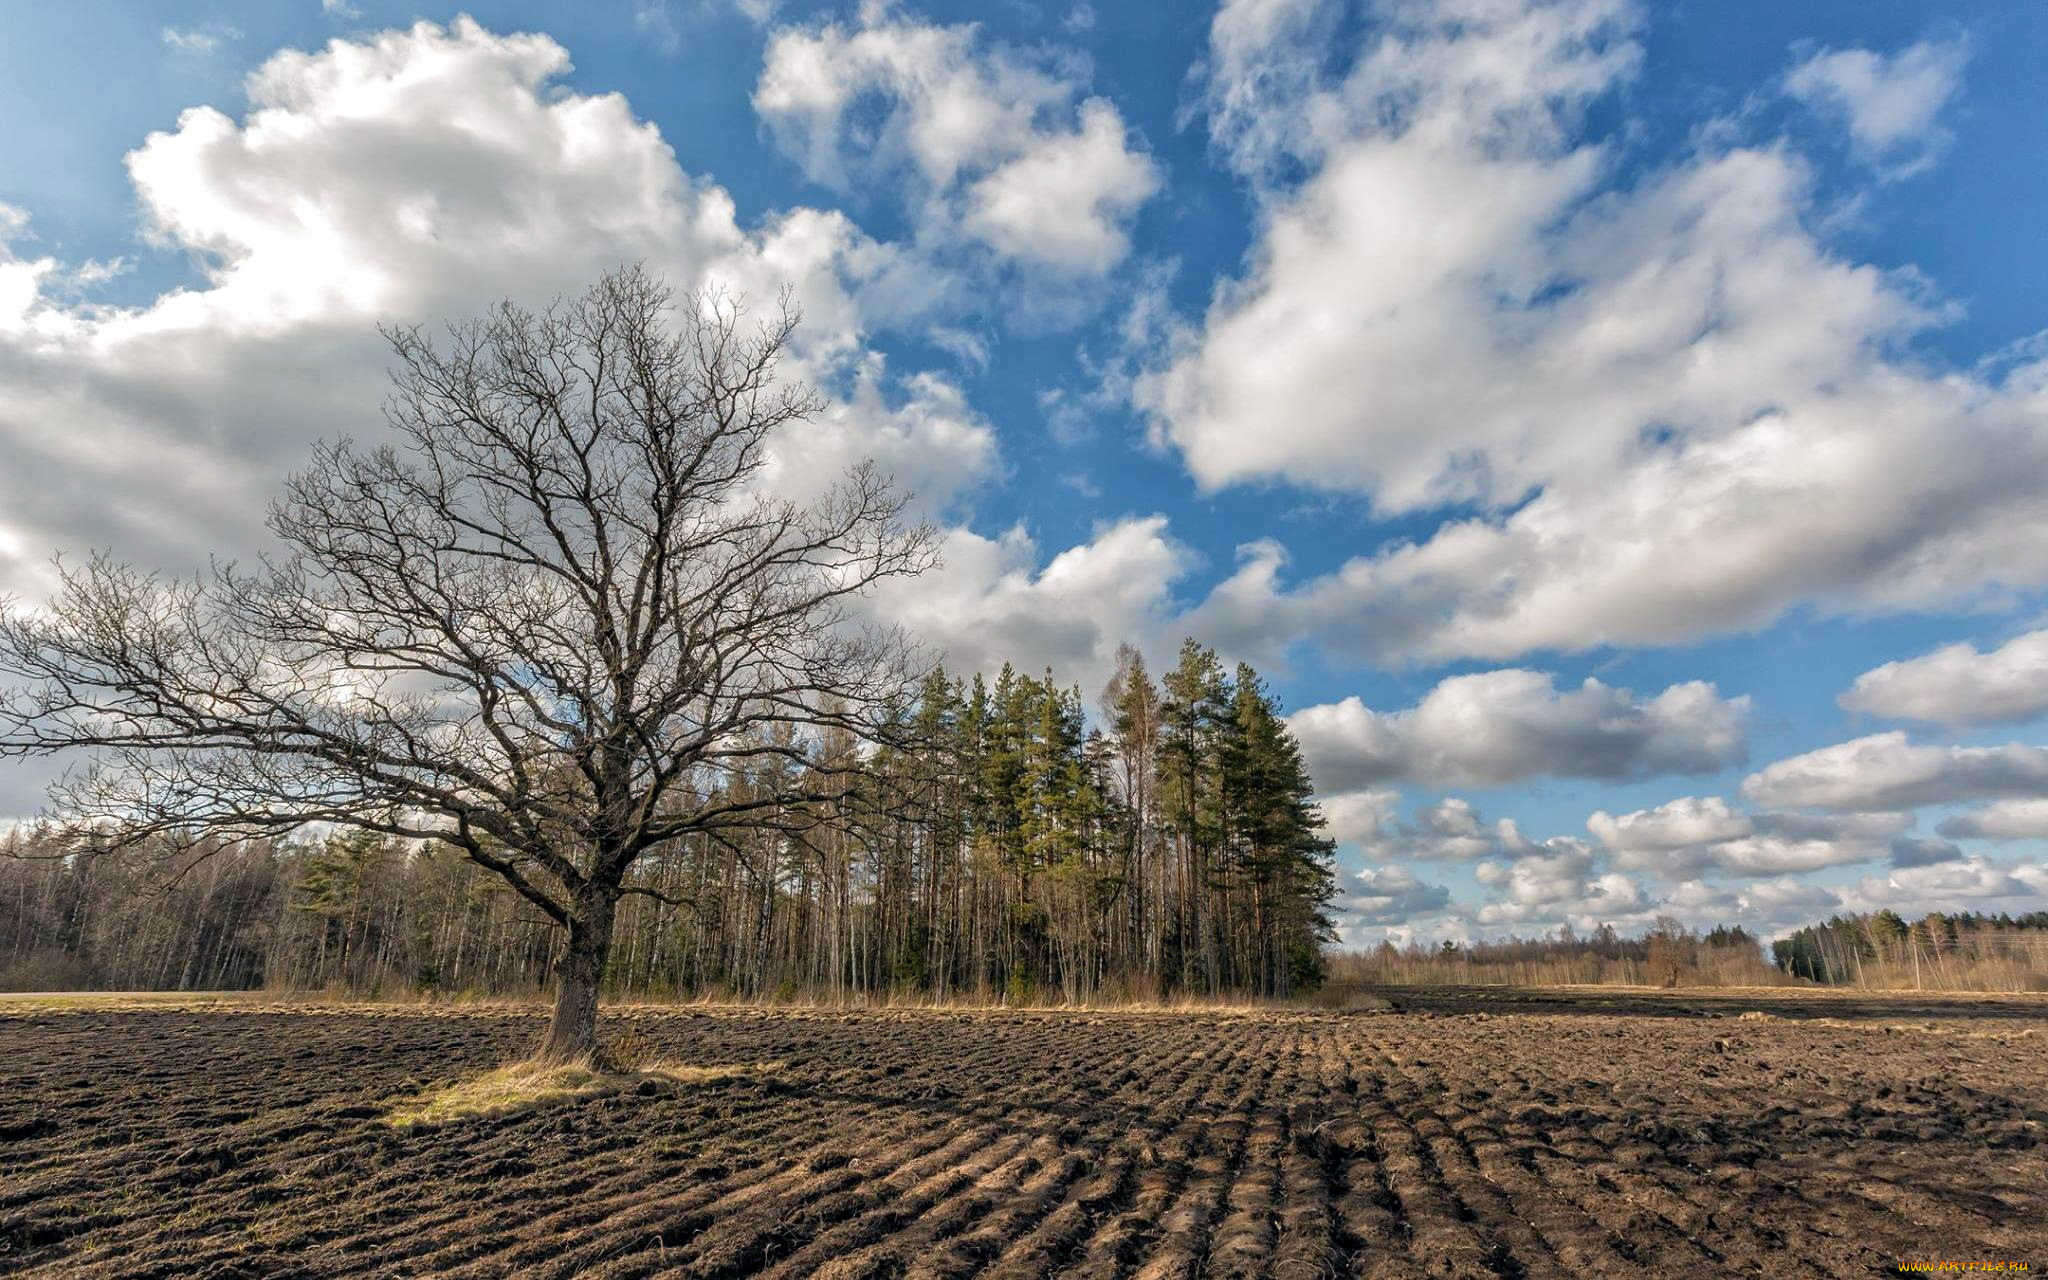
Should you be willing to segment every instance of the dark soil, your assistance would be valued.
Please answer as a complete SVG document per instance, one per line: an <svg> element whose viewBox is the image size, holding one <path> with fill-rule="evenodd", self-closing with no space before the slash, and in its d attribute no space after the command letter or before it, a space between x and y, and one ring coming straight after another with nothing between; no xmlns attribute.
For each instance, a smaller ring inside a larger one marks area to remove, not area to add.
<svg viewBox="0 0 2048 1280"><path fill-rule="evenodd" d="M1871 1275L1905 1261L2048 1261L2048 1007L2031 1002L1827 1002L1463 994L1395 997L1395 1014L802 1013L677 1011L634 1015L635 1025L682 1062L789 1064L777 1073L554 1105L522 1114L401 1133L379 1119L382 1100L522 1054L539 1036L537 1017L388 1011L87 1011L0 1016L0 1272L50 1276L743 1276L1283 1276Z"/></svg>

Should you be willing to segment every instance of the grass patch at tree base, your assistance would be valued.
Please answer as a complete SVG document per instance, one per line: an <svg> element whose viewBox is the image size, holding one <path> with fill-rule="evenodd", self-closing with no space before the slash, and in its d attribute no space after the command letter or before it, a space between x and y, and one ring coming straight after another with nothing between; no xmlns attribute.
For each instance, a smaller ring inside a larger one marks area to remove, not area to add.
<svg viewBox="0 0 2048 1280"><path fill-rule="evenodd" d="M525 1061L439 1085L390 1103L383 1120L396 1128L436 1126L472 1119L508 1115L556 1104L631 1093L661 1095L683 1087L769 1075L781 1069L782 1062L706 1065L702 1066L662 1063L635 1070L605 1070L588 1063L553 1064Z"/></svg>

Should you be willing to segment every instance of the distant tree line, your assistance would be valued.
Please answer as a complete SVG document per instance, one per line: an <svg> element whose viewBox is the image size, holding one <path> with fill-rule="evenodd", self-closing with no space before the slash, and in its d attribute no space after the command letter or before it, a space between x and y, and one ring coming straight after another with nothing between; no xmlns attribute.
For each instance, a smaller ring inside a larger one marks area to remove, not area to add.
<svg viewBox="0 0 2048 1280"><path fill-rule="evenodd" d="M1470 942L1444 941L1428 947L1418 942L1401 947L1387 941L1372 949L1335 954L1328 963L1332 979L1368 985L1490 985L1541 986L1566 985L1695 986L1772 985L1790 980L1766 961L1759 939L1740 926L1717 926L1705 932L1693 931L1674 918L1663 917L1639 935L1624 936L1609 923L1583 934L1567 925L1546 936Z"/></svg>
<svg viewBox="0 0 2048 1280"><path fill-rule="evenodd" d="M1507 985L1758 986L1808 983L1886 989L2048 991L2048 911L2023 914L1931 913L1913 922L1888 909L1865 914L1840 914L1771 942L1767 952L1758 937L1741 927L1722 925L1696 932L1672 917L1661 917L1639 935L1625 936L1606 923L1583 935L1567 926L1540 938L1397 945L1387 941L1372 949L1337 953L1326 962L1332 980L1361 984L1414 985L1502 984Z"/></svg>
<svg viewBox="0 0 2048 1280"><path fill-rule="evenodd" d="M2048 911L2019 914L1929 913L1911 922L1890 908L1873 913L1838 914L1773 942L1773 957L1784 971L1815 982L1891 988L2048 990Z"/></svg>
<svg viewBox="0 0 2048 1280"><path fill-rule="evenodd" d="M1213 651L1189 640L1171 671L1156 682L1137 650L1125 647L1091 729L1080 689L1005 668L992 680L931 674L879 749L861 749L850 736L788 743L727 783L727 801L779 800L768 820L748 830L698 832L653 849L636 867L616 925L604 985L613 994L760 998L881 994L1022 1001L1204 994L1284 995L1318 983L1333 888L1332 854L1298 747L1259 675L1246 665L1227 672ZM0 860L0 987L149 989L294 988L385 994L413 990L496 993L543 989L561 943L559 930L499 876L449 847L340 827L319 838L163 841L116 855L81 857L50 836L26 827L6 837ZM779 802L796 791L772 770L822 770L856 779L814 801Z"/></svg>

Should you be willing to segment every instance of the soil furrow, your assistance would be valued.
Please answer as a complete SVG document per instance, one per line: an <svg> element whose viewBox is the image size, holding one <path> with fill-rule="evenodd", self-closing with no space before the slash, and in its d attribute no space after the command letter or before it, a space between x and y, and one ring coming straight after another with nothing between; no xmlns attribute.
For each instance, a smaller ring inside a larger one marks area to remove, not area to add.
<svg viewBox="0 0 2048 1280"><path fill-rule="evenodd" d="M1868 1001L1784 996L1777 1019L1736 1021L1731 997L1430 992L1405 1013L633 1010L619 1014L677 1061L783 1065L713 1084L630 1092L403 1133L380 1119L384 1102L517 1056L533 1041L538 1019L499 1011L297 1007L8 1013L0 1003L0 1273L45 1277L172 1276L937 1277L1515 1277L1784 1274L1865 1275L1919 1258L2048 1258L2048 1002L1914 1000L1910 1023Z"/></svg>

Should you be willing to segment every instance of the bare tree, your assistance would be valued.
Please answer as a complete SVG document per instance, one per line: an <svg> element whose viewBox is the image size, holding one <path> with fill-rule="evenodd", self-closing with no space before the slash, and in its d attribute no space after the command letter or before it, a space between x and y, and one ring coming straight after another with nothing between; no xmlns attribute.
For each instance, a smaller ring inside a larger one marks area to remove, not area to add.
<svg viewBox="0 0 2048 1280"><path fill-rule="evenodd" d="M6 606L0 617L0 758L89 748L94 759L53 788L53 806L91 850L177 837L257 837L323 820L452 845L495 873L567 934L543 1057L564 1061L594 1052L598 995L620 897L635 892L634 863L662 843L776 825L831 785L810 748L825 733L871 735L915 673L899 633L855 624L850 601L881 580L921 572L935 557L932 530L903 523L903 498L867 463L802 504L761 488L769 438L815 411L813 394L777 376L796 317L748 327L738 306L718 295L675 297L658 281L632 268L609 275L578 299L535 314L507 303L436 344L414 328L385 333L397 360L388 412L397 447L322 446L272 509L269 524L285 548L250 572L224 565L184 583L97 558L62 572L60 593L45 607Z"/></svg>

